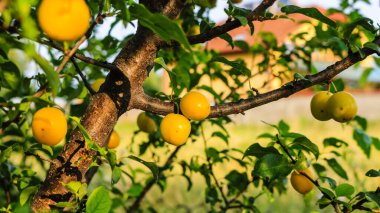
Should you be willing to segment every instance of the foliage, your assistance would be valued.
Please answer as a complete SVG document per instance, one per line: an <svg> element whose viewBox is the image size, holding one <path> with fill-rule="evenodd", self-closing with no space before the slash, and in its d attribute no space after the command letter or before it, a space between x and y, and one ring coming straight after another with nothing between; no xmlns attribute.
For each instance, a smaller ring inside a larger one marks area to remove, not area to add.
<svg viewBox="0 0 380 213"><path fill-rule="evenodd" d="M83 115L92 95L74 65L69 62L59 75L53 68L61 64L64 53L54 48L49 40L39 29L36 22L36 8L38 4L36 0L13 0L7 9L0 13L0 184L0 212L13 212L21 211L40 187L51 162L62 150L62 145L51 147L37 143L31 133L31 117L41 107L61 105L69 119L70 132L77 126L83 134L88 148L97 152L99 157L94 157L91 167L111 168L111 175L99 174L109 178L92 188L87 183L71 182L63 185L76 197L68 202L58 202L57 207L80 212L104 212L122 210L128 211L135 210L153 185L157 185L163 194L168 187L168 178L180 176L188 182L187 190L191 189L196 175L201 175L207 186L203 192L204 204L209 212L221 212L236 208L250 212L260 212L260 207L256 205L256 200L265 193L268 199L274 193L285 195L289 189L288 176L292 171L312 167L317 176L317 187L321 194L317 203L322 210L330 205L348 212L360 208L380 208L380 189L356 189L350 179L352 170L344 164L343 150L348 146L354 146L336 136L323 139L324 151L304 134L290 131L292 126L279 118L278 124L267 124L273 129L263 133L245 150L209 146L208 141L215 138L228 147L231 139L226 124L232 123L231 118L227 116L192 122L190 137L187 143L200 143L204 150L203 156L194 155L188 160L176 158L178 152L186 148L179 146L170 154L171 146L165 143L157 131L145 137L138 137L146 133L136 131L128 147L129 155L117 156L115 151L109 150L96 144L81 124L79 118ZM188 0L177 19L172 20L161 14L149 11L144 5L129 1L105 0L102 15L111 23L103 38L96 36L89 37L87 46L79 49L78 53L102 62L111 60L134 35L128 35L120 41L113 33L117 26L136 27L135 21L154 32L167 43L158 53L150 76L158 75L163 71L167 72L170 79L170 92L162 91L146 83L144 89L146 94L160 99L177 103L183 93L192 90L198 90L212 96L215 106L257 96L259 91L268 91L268 85L275 81L284 84L318 72L312 57L314 52L330 51L339 59L356 52L365 57L364 47L379 52L379 45L373 41L378 34L378 27L354 7L357 2L369 2L341 0L340 8L331 8L328 12L346 15L346 22L342 23L332 20L314 8L302 8L292 5L283 6L281 14L264 13L266 19L289 18L288 14L300 13L311 18L302 22L315 32L315 36L308 36L308 32L300 32L290 37L291 45L281 42L270 32L254 32L257 42L252 45L242 40L235 40L227 33L220 35L233 48L239 48L252 57L253 63L248 66L246 60L240 59L231 60L214 50L207 49L202 45L190 45L186 34L194 25L199 26L201 34L216 26L210 18L209 13L214 4L210 3L203 7ZM376 158L373 150L380 150L380 140L366 133L368 125L366 118L357 116L345 127L352 129L352 137L368 160ZM77 62L88 83L107 76L108 70L84 61ZM243 25L248 25L253 34L255 27L247 20L248 11L229 2L229 6L224 12ZM332 83L315 86L314 90L329 89L334 92L344 90L344 81L335 78ZM237 163L239 167L224 172L222 177L215 176L215 169L229 162ZM88 1L94 20L99 9L98 1ZM48 92L40 97L33 96L37 90L45 85ZM375 178L380 176L379 168L374 168L365 174ZM160 115L148 112L149 116L158 124L163 120ZM366 80L371 70L367 70L361 80L361 85L366 85ZM208 136L204 129L207 124L213 126L212 131ZM57 43L62 47L74 47L74 43ZM260 76L265 80L259 84L251 82ZM247 193L252 187L261 192L254 194ZM135 160L148 168L136 168ZM223 89L215 87L213 82L221 82ZM335 176L326 176L327 171L335 172ZM147 210L155 212L154 205ZM166 153L160 157L155 153Z"/></svg>

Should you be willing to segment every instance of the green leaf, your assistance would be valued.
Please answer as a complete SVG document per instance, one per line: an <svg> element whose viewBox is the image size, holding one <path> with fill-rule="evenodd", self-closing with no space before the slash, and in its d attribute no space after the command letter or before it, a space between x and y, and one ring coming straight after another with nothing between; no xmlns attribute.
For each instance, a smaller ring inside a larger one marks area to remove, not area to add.
<svg viewBox="0 0 380 213"><path fill-rule="evenodd" d="M326 188L322 187L318 187L320 191L324 193L331 199L335 198L335 196L334 192L333 192L330 190Z"/></svg>
<svg viewBox="0 0 380 213"><path fill-rule="evenodd" d="M220 38L228 42L228 43L231 47L232 49L234 48L234 44L233 39L230 34L226 33L223 34L218 37Z"/></svg>
<svg viewBox="0 0 380 213"><path fill-rule="evenodd" d="M235 16L234 16L238 21L239 19L239 23L240 22L242 26L246 26L248 23L248 21L246 17L237 15Z"/></svg>
<svg viewBox="0 0 380 213"><path fill-rule="evenodd" d="M30 186L22 190L22 192L20 194L20 205L23 206L28 200L31 194L37 191L38 189L38 187L36 186Z"/></svg>
<svg viewBox="0 0 380 213"><path fill-rule="evenodd" d="M354 129L353 137L356 142L366 155L368 159L370 156L370 154L372 141L371 137L367 135L364 131L357 128Z"/></svg>
<svg viewBox="0 0 380 213"><path fill-rule="evenodd" d="M367 130L368 123L366 118L356 115L354 119L354 121L356 121L364 132L365 131Z"/></svg>
<svg viewBox="0 0 380 213"><path fill-rule="evenodd" d="M327 17L322 14L318 9L314 8L303 8L293 5L288 5L281 8L281 11L287 14L290 14L299 13L315 19L320 21L335 28L337 27L336 23L334 21Z"/></svg>
<svg viewBox="0 0 380 213"><path fill-rule="evenodd" d="M377 205L380 209L380 192L376 191L378 192L365 192L365 195L367 199L377 204Z"/></svg>
<svg viewBox="0 0 380 213"><path fill-rule="evenodd" d="M251 71L247 68L243 60L237 60L231 61L223 57L215 57L210 61L215 62L220 62L232 67L233 68L237 70L239 72L246 75L246 76L250 76L251 75Z"/></svg>
<svg viewBox="0 0 380 213"><path fill-rule="evenodd" d="M130 195L132 197L138 197L140 195L144 188L143 187L141 184L133 184L128 190L127 192L129 196Z"/></svg>
<svg viewBox="0 0 380 213"><path fill-rule="evenodd" d="M380 150L380 142L379 138L372 137L371 140L372 138L372 143L375 147L376 149Z"/></svg>
<svg viewBox="0 0 380 213"><path fill-rule="evenodd" d="M58 92L60 84L59 77L58 73L56 72L49 62L40 55L38 53L34 52L32 55L33 60L40 66L46 75L48 82L49 85L52 91L52 94L55 96Z"/></svg>
<svg viewBox="0 0 380 213"><path fill-rule="evenodd" d="M337 174L341 177L347 180L348 180L348 177L346 172L343 168L336 160L337 159L332 158L330 159L325 159L330 167L334 170L335 173Z"/></svg>
<svg viewBox="0 0 380 213"><path fill-rule="evenodd" d="M120 167L115 167L112 171L112 183L115 184L120 180L122 171Z"/></svg>
<svg viewBox="0 0 380 213"><path fill-rule="evenodd" d="M359 18L345 26L343 30L343 38L348 41L349 41L353 31L357 26L361 26L371 32L375 32L376 30L373 24L373 20L372 20L368 18L362 17L360 18Z"/></svg>
<svg viewBox="0 0 380 213"><path fill-rule="evenodd" d="M157 58L153 61L156 63L162 66L162 69L163 67L166 71L171 72L171 69L168 68L166 64L164 59L161 57ZM174 75L176 74L174 73L173 73Z"/></svg>
<svg viewBox="0 0 380 213"><path fill-rule="evenodd" d="M278 130L280 135L282 136L284 134L288 133L290 129L289 125L287 123L282 120L281 119L278 125Z"/></svg>
<svg viewBox="0 0 380 213"><path fill-rule="evenodd" d="M339 185L335 188L335 192L338 197L343 196L348 198L353 194L355 190L353 186L349 184L344 183Z"/></svg>
<svg viewBox="0 0 380 213"><path fill-rule="evenodd" d="M149 168L153 175L156 182L158 180L159 170L157 165L153 162L147 162L135 156L130 155L130 156L127 157L129 158L143 164L144 165Z"/></svg>
<svg viewBox="0 0 380 213"><path fill-rule="evenodd" d="M332 146L335 147L339 148L343 146L344 144L344 146L348 146L348 142L347 144L345 141L335 138L325 138L323 142L324 147Z"/></svg>
<svg viewBox="0 0 380 213"><path fill-rule="evenodd" d="M223 133L219 131L215 132L213 132L211 136L212 137L218 137L223 140L227 145L229 141L228 139L228 135L226 135Z"/></svg>
<svg viewBox="0 0 380 213"><path fill-rule="evenodd" d="M380 53L380 49L379 45L376 44L372 42L368 42L364 44L363 47L368 48L373 50L377 53Z"/></svg>
<svg viewBox="0 0 380 213"><path fill-rule="evenodd" d="M65 187L75 194L79 189L81 187L82 183L78 181L73 181L69 182L70 183L64 185Z"/></svg>
<svg viewBox="0 0 380 213"><path fill-rule="evenodd" d="M21 78L21 75L19 70L17 66L13 63L9 61L8 62L0 64L0 87L4 87L10 89L15 90L19 89L20 82Z"/></svg>
<svg viewBox="0 0 380 213"><path fill-rule="evenodd" d="M143 26L148 28L154 32L161 37L164 41L169 42L173 40L178 42L185 48L191 52L191 47L186 36L182 29L177 23L165 16L161 14L155 13L151 13L144 5L140 4L134 4L130 6L129 10L133 19L138 19L139 23Z"/></svg>
<svg viewBox="0 0 380 213"><path fill-rule="evenodd" d="M380 177L380 170L376 171L378 170L374 170L372 169L368 171L367 171L365 175L369 177Z"/></svg>
<svg viewBox="0 0 380 213"><path fill-rule="evenodd" d="M253 175L258 176L265 178L267 178L270 180L276 179L280 177L285 177L291 172L292 168L287 158L281 155L275 154L268 154L258 160L254 166Z"/></svg>
<svg viewBox="0 0 380 213"><path fill-rule="evenodd" d="M304 137L299 137L294 140L291 145L290 148L294 149L295 148L300 148L305 151L310 152L318 159L319 155L319 149L317 145L311 142L308 138Z"/></svg>
<svg viewBox="0 0 380 213"><path fill-rule="evenodd" d="M231 193L231 191L235 191L235 193L238 193L246 189L249 183L247 173L244 172L242 173L237 172L239 171L233 170L224 178L230 183L228 183L229 193Z"/></svg>
<svg viewBox="0 0 380 213"><path fill-rule="evenodd" d="M254 143L256 144L252 144L245 152L243 158L247 156L253 156L258 158L262 158L264 156L268 154L275 154L279 155L280 154L276 148L272 147L263 147L258 143Z"/></svg>
<svg viewBox="0 0 380 213"><path fill-rule="evenodd" d="M106 213L110 211L111 205L111 200L109 195L109 191L104 188L104 186L99 186L101 187L97 187L90 195L87 201L86 206L86 213Z"/></svg>

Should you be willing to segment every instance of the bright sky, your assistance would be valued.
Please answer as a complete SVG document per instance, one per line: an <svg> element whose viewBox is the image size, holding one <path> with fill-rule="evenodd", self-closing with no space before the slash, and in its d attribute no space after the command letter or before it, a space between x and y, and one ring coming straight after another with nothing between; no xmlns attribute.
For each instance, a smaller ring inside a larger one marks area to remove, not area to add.
<svg viewBox="0 0 380 213"><path fill-rule="evenodd" d="M370 5L361 2L356 4L356 7L360 9L367 17L375 21L375 23L380 23L380 0L370 0L371 4ZM288 0L289 4L294 4L304 6L314 6L316 5L324 7L339 7L340 0ZM217 0L217 7L211 10L210 14L213 21L218 22L226 20L227 17L223 11L223 9L227 7L227 0ZM128 25L128 29L125 29L123 25L120 22L114 29L111 35L112 35L120 40L124 38L128 34L135 31L131 25ZM113 18L107 18L102 26L103 27L98 28L98 33L96 33L96 36L101 39L106 35L110 26L113 21ZM257 5L262 0L243 0L238 6L246 5L253 2Z"/></svg>
<svg viewBox="0 0 380 213"><path fill-rule="evenodd" d="M361 2L356 4L356 7L360 9L367 17L373 19L376 23L380 23L380 4L379 0L370 0L371 4L370 5ZM340 2L340 0L290 0L288 4L292 4L304 6L310 6L317 5L325 7L338 7ZM219 0L218 3L217 7L211 11L211 15L213 20L218 21L222 21L226 19L226 15L222 12L224 7L225 8L227 4L227 0ZM253 2L255 2L255 5L262 1L258 0L243 0L238 6L246 4Z"/></svg>

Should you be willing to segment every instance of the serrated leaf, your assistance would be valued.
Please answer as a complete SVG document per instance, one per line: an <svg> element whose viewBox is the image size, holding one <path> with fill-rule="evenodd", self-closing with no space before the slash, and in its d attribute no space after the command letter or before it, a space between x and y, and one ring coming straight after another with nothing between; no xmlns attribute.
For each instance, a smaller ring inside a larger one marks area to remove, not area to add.
<svg viewBox="0 0 380 213"><path fill-rule="evenodd" d="M303 8L293 5L288 5L281 8L281 11L287 14L290 14L299 13L315 19L320 21L335 28L337 27L336 23L332 20L321 13L318 9L314 8Z"/></svg>
<svg viewBox="0 0 380 213"><path fill-rule="evenodd" d="M99 186L101 187L97 187L90 195L86 203L86 213L106 213L110 211L111 205L111 200L109 195L109 191L104 188L104 186Z"/></svg>
<svg viewBox="0 0 380 213"><path fill-rule="evenodd" d="M130 155L130 156L127 157L129 158L143 164L144 165L149 168L153 175L156 182L158 180L159 170L157 165L153 162L147 162L135 156Z"/></svg>
<svg viewBox="0 0 380 213"><path fill-rule="evenodd" d="M272 147L263 147L258 143L254 143L256 144L252 144L245 152L243 158L247 156L253 156L258 158L262 158L264 156L268 154L275 154L279 155L280 154L276 148Z"/></svg>
<svg viewBox="0 0 380 213"><path fill-rule="evenodd" d="M354 187L353 186L349 184L344 183L339 185L335 188L335 192L337 196L338 197L343 196L349 198L355 191Z"/></svg>
<svg viewBox="0 0 380 213"><path fill-rule="evenodd" d="M346 172L343 168L336 160L337 159L332 158L330 159L325 159L330 167L334 170L335 173L337 174L341 177L347 180L348 180L348 177Z"/></svg>
<svg viewBox="0 0 380 213"><path fill-rule="evenodd" d="M285 177L291 172L292 168L287 158L281 155L275 154L268 154L263 157L259 159L256 163L254 167L253 173L255 176L259 176L271 180L281 177Z"/></svg>
<svg viewBox="0 0 380 213"><path fill-rule="evenodd" d="M367 135L364 131L357 128L354 128L353 137L354 139L365 154L366 154L367 158L371 157L370 156L371 147L372 141L371 137Z"/></svg>
<svg viewBox="0 0 380 213"><path fill-rule="evenodd" d="M38 187L36 186L30 186L22 190L22 192L20 194L20 205L23 206L28 200L31 194L37 191Z"/></svg>

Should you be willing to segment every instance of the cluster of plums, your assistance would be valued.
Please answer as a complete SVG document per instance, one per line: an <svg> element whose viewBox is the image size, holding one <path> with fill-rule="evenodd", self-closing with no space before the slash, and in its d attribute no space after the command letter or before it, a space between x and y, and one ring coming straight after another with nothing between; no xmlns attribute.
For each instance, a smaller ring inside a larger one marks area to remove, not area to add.
<svg viewBox="0 0 380 213"><path fill-rule="evenodd" d="M357 106L356 102L354 98L350 93L343 91L338 92L334 94L327 91L321 91L314 95L312 99L310 104L311 112L314 118L321 121L326 121L331 119L331 118L338 122L344 123L349 121L353 119L357 112Z"/></svg>

